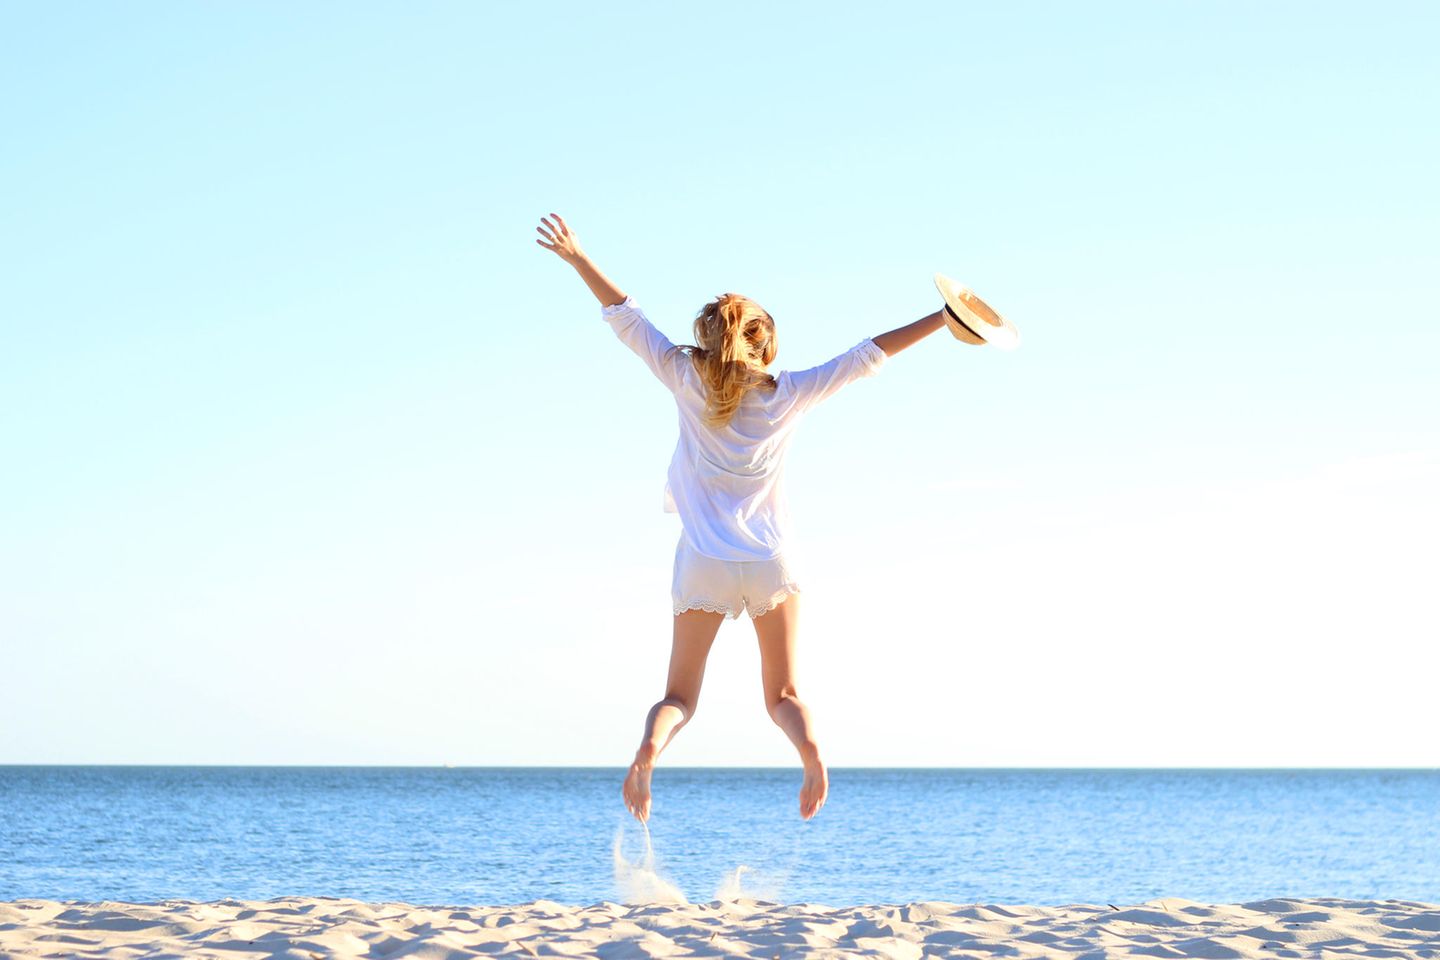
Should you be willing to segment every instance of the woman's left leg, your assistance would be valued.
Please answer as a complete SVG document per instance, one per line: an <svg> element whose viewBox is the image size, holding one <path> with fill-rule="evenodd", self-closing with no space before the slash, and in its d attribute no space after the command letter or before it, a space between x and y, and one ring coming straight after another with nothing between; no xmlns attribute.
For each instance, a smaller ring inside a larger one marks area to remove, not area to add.
<svg viewBox="0 0 1440 960"><path fill-rule="evenodd" d="M665 697L651 707L646 719L644 735L621 790L628 810L642 822L648 819L651 803L650 783L654 762L680 729L693 717L698 701L709 651L725 614L693 609L675 615L671 655Z"/></svg>

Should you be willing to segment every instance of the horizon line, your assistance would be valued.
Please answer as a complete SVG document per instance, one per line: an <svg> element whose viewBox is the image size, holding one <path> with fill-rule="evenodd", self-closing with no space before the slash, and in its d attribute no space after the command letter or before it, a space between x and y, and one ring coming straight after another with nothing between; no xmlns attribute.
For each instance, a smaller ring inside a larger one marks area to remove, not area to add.
<svg viewBox="0 0 1440 960"><path fill-rule="evenodd" d="M629 765L597 764L447 764L338 763L334 764L297 763L143 763L112 762L39 763L0 762L0 768L54 768L109 767L155 769L178 768L270 769L374 769L419 770L442 769L473 770L627 770ZM1262 765L1220 766L1137 766L1115 765L1037 766L918 766L840 765L828 766L827 770L1046 772L1062 771L1161 772L1219 772L1252 771L1259 772L1354 771L1358 772L1421 771L1440 772L1440 765L1416 765L1382 766L1341 765L1333 766L1284 766ZM657 770L730 770L745 771L798 769L796 765L691 765L656 766Z"/></svg>

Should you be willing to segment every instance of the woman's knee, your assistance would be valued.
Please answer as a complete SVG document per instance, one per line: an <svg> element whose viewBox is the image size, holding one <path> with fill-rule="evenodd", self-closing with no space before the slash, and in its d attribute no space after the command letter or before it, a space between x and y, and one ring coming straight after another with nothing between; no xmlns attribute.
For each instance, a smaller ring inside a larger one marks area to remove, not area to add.
<svg viewBox="0 0 1440 960"><path fill-rule="evenodd" d="M777 713L786 702L798 702L798 694L793 684L788 684L774 691L767 691L766 700L767 711L773 720L779 724L780 719Z"/></svg>
<svg viewBox="0 0 1440 960"><path fill-rule="evenodd" d="M698 702L698 694L685 694L672 691L667 691L665 698L661 701L661 705L669 705L679 710L682 714L682 722L687 722L694 716Z"/></svg>

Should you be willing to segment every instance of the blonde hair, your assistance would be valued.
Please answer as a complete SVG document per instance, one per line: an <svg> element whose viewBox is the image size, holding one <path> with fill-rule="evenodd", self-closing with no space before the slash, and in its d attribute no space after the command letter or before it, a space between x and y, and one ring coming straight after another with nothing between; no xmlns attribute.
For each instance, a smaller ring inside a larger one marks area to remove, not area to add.
<svg viewBox="0 0 1440 960"><path fill-rule="evenodd" d="M696 316L694 323L695 345L686 345L681 348L688 354L704 385L707 404L705 419L711 426L720 427L728 425L746 392L753 389L775 389L775 378L763 369L775 359L777 347L773 318L756 303L736 293L725 293L705 305Z"/></svg>

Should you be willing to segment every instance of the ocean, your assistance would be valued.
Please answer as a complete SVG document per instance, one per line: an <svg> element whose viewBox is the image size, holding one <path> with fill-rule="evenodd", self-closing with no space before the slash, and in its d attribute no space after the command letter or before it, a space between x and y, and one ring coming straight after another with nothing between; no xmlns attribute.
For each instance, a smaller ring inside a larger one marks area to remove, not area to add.
<svg viewBox="0 0 1440 960"><path fill-rule="evenodd" d="M829 801L816 819L803 823L796 812L799 769L685 769L660 766L648 841L658 882L696 902L736 896L837 906L939 900L967 903L1132 904L1164 896L1228 904L1274 897L1396 898L1440 903L1440 770L1065 770L833 769ZM423 904L512 904L544 899L579 905L626 899L643 867L647 838L620 803L621 768L508 768L0 766L0 901L25 898L140 901L329 896Z"/></svg>

